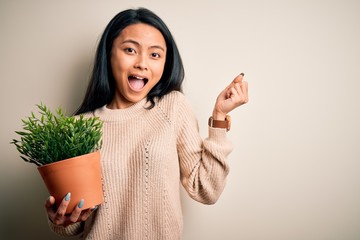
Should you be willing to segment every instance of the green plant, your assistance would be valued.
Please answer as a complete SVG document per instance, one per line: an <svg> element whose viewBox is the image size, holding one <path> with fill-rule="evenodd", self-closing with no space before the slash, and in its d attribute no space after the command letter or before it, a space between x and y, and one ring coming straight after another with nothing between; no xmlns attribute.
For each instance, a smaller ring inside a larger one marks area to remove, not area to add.
<svg viewBox="0 0 360 240"><path fill-rule="evenodd" d="M15 145L18 151L22 154L21 157L24 161L33 163L39 166L66 159L78 156L99 150L102 144L101 137L102 122L96 117L87 118L82 115L76 116L65 116L60 106L56 111L56 114L52 113L44 104L36 105L39 110L40 117L36 117L32 111L30 117L22 119L24 131L14 131L20 136L20 140L13 139L11 143Z"/></svg>

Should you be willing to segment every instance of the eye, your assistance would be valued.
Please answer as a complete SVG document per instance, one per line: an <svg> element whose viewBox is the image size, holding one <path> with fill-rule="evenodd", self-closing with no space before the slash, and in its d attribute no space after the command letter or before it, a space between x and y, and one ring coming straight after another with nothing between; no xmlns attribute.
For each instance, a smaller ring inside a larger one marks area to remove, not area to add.
<svg viewBox="0 0 360 240"><path fill-rule="evenodd" d="M126 52L131 54L135 54L136 53L135 49L131 48L126 48L125 51Z"/></svg>
<svg viewBox="0 0 360 240"><path fill-rule="evenodd" d="M161 57L160 54L156 53L151 53L151 57L156 58L160 58Z"/></svg>

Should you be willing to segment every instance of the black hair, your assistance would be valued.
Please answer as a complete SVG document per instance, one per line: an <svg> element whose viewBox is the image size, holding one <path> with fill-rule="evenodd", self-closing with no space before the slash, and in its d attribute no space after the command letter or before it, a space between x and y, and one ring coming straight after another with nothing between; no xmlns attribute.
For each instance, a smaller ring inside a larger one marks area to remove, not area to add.
<svg viewBox="0 0 360 240"><path fill-rule="evenodd" d="M149 110L155 106L155 98L159 98L172 91L182 91L182 84L184 77L184 69L180 55L174 39L167 26L156 14L149 10L143 8L125 10L117 14L107 25L102 35L96 52L93 69L89 84L83 102L74 114L79 114L94 110L107 104L112 101L115 93L115 81L112 73L110 59L113 42L126 27L133 24L140 23L151 25L160 31L164 37L167 49L166 59L163 73L160 80L150 91L147 96L147 100L151 103Z"/></svg>

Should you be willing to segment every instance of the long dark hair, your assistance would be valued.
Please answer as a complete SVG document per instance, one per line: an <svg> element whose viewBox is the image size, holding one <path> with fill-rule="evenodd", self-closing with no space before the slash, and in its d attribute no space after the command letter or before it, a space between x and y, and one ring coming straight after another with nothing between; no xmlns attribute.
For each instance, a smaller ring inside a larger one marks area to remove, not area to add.
<svg viewBox="0 0 360 240"><path fill-rule="evenodd" d="M155 104L154 97L160 98L172 91L182 91L182 84L184 77L184 70L181 58L177 47L173 37L165 23L153 12L144 8L138 9L131 9L125 10L117 14L107 25L102 35L97 48L92 74L90 80L83 102L74 114L79 114L94 110L111 102L115 93L115 81L111 69L110 58L113 42L123 29L130 25L138 23L144 23L153 26L161 32L165 40L167 49L166 60L163 74L160 80L151 90L147 95L147 99L151 104L149 108L153 108Z"/></svg>

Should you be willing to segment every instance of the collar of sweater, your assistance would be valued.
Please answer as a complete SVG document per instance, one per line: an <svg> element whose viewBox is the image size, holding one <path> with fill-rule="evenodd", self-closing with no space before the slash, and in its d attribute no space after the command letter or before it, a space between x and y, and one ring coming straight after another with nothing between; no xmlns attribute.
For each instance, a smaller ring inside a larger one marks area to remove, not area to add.
<svg viewBox="0 0 360 240"><path fill-rule="evenodd" d="M110 109L105 105L102 107L96 110L94 115L98 117L104 121L116 121L130 119L138 116L148 110L144 108L146 108L148 103L147 102L146 98L144 98L144 99L127 108L121 109Z"/></svg>

